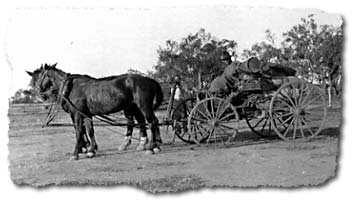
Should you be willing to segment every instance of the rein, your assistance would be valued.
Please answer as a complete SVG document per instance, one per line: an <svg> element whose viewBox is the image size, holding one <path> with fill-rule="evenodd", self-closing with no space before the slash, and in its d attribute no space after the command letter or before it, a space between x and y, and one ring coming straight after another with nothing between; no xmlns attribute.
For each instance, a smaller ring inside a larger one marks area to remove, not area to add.
<svg viewBox="0 0 358 206"><path fill-rule="evenodd" d="M59 104L61 97L59 94L57 94L55 100L52 102L48 113L44 124L42 125L42 129L43 128L49 125L53 120L55 118L59 111ZM68 79L69 78L64 78L66 79L62 80L60 88L58 92L59 93L61 94L64 86L64 84ZM57 88L53 88L45 92L40 92L40 94L52 94L53 91L57 90ZM41 81L41 85L44 79L45 73ZM55 104L55 109L54 107ZM46 74L47 76L47 73Z"/></svg>

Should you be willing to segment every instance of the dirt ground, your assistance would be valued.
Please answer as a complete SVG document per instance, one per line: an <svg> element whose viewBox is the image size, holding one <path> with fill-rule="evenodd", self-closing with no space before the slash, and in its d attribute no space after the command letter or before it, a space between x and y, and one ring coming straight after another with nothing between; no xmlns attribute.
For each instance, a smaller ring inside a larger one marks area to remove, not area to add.
<svg viewBox="0 0 358 206"><path fill-rule="evenodd" d="M47 112L42 107L26 106L28 107L12 106L9 110L9 144L8 142L11 178L15 184L37 187L43 187L53 185L94 185L98 186L128 184L138 187L150 192L170 192L207 187L253 187L260 186L283 187L320 185L327 182L336 175L340 136L339 126L342 118L340 103L336 101L328 113L328 120L324 129L318 137L308 142L287 142L279 140L264 140L254 141L255 134L251 132L243 121L243 128L238 138L234 139L233 143L230 147L217 146L200 147L186 144L177 139L174 145L169 144L172 138L171 128L161 127L163 141L162 152L156 155L148 155L143 152L134 151L138 142L133 142L128 151L122 152L117 150L125 133L125 128L106 126L95 126L96 138L100 148L95 158L89 159L82 155L78 161L69 161L74 145L75 137L74 128L69 126L49 127L41 128ZM70 122L68 115L60 112L54 123ZM162 120L162 112L158 112L159 119Z"/></svg>

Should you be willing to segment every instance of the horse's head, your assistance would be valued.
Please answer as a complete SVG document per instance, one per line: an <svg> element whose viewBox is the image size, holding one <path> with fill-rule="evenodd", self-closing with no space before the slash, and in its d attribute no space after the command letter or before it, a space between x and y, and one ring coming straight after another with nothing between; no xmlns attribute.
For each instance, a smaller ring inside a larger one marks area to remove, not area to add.
<svg viewBox="0 0 358 206"><path fill-rule="evenodd" d="M51 76L51 70L56 67L57 62L56 64L52 65L44 64L46 65L41 65L41 67L37 69L33 72L26 71L31 77L30 86L39 94L42 99L47 100L50 95L53 95L54 86L55 84L53 79Z"/></svg>

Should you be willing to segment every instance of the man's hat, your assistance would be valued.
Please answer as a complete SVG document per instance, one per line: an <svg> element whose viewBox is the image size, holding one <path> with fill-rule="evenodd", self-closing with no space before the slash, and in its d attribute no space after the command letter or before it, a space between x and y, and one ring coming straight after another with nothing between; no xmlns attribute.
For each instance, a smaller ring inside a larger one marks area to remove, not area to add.
<svg viewBox="0 0 358 206"><path fill-rule="evenodd" d="M224 61L227 60L231 59L231 55L226 51L225 50L220 58L220 60Z"/></svg>

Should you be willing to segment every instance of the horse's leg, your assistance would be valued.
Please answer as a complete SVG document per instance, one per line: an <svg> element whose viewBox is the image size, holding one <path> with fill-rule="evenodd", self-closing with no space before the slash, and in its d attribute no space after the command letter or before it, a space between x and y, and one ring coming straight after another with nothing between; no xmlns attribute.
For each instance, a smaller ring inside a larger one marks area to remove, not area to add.
<svg viewBox="0 0 358 206"><path fill-rule="evenodd" d="M144 150L146 149L145 146L147 144L148 140L146 129L146 127L145 122L146 124L145 118L142 112L137 106L136 104L131 104L131 105L128 109L130 108L130 111L133 116L134 116L137 121L137 122L140 126L140 140L138 145L136 149L138 151Z"/></svg>
<svg viewBox="0 0 358 206"><path fill-rule="evenodd" d="M118 149L120 151L125 151L130 144L131 144L131 140L133 131L134 119L132 114L129 108L128 108L124 110L124 114L127 119L127 131L126 136L121 144Z"/></svg>
<svg viewBox="0 0 358 206"><path fill-rule="evenodd" d="M150 130L151 130L151 134L148 139L147 150L153 150L154 152L158 152L160 151L160 147L159 147L162 142L160 135L159 126L158 127L159 122L155 115L153 110L152 107L145 105L142 109L149 126Z"/></svg>
<svg viewBox="0 0 358 206"><path fill-rule="evenodd" d="M82 131L86 131L86 135L82 135L88 137L89 145L87 148L87 156L91 158L92 157L93 157L98 149L98 147L95 138L94 133L94 129L92 119L84 118L84 130Z"/></svg>
<svg viewBox="0 0 358 206"><path fill-rule="evenodd" d="M83 152L81 153L86 153L87 151L87 147L88 141L86 135L87 134L82 134L82 136L79 141L79 147L81 148L80 153ZM73 125L74 125L74 129L76 130L76 128L74 116L73 114L70 115ZM85 131L85 128L83 128L83 131Z"/></svg>
<svg viewBox="0 0 358 206"><path fill-rule="evenodd" d="M74 151L70 160L77 160L79 157L79 155L78 155L81 148L80 149L79 143L81 140L82 135L83 137L83 127L84 129L83 122L83 117L78 113L77 112L74 116L75 125L76 133L76 141Z"/></svg>

